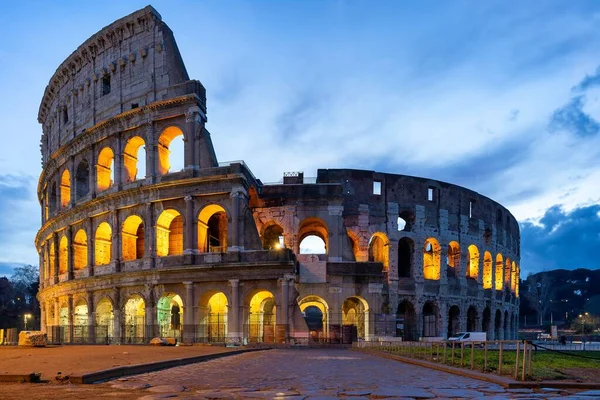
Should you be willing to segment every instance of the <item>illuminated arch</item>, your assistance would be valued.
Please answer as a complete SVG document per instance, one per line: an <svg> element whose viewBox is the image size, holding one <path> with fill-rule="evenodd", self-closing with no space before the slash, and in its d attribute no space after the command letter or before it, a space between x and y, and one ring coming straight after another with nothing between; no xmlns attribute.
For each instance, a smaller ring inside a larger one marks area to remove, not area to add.
<svg viewBox="0 0 600 400"><path fill-rule="evenodd" d="M441 248L438 242L435 238L427 238L424 244L423 253L423 275L425 279L438 280L440 279L440 266Z"/></svg>
<svg viewBox="0 0 600 400"><path fill-rule="evenodd" d="M502 290L503 288L503 269L504 267L503 258L502 254L498 253L496 257L495 279L495 289L498 290Z"/></svg>
<svg viewBox="0 0 600 400"><path fill-rule="evenodd" d="M71 180L69 169L65 169L61 177L60 191L60 195L61 207L66 207L69 205L71 198L71 184L70 180Z"/></svg>
<svg viewBox="0 0 600 400"><path fill-rule="evenodd" d="M263 249L270 250L279 249L285 247L284 238L284 229L278 224L274 222L268 224L263 228L263 232L261 236L263 245Z"/></svg>
<svg viewBox="0 0 600 400"><path fill-rule="evenodd" d="M321 218L311 217L305 219L301 224L298 234L299 252L301 254L327 254L328 248L328 231L327 226Z"/></svg>
<svg viewBox="0 0 600 400"><path fill-rule="evenodd" d="M94 245L95 249L95 255L94 259L96 265L106 265L110 263L112 254L112 229L110 225L106 222L101 222L96 229Z"/></svg>
<svg viewBox="0 0 600 400"><path fill-rule="evenodd" d="M172 293L166 293L157 301L157 322L159 326L159 337L170 337L181 338L184 321L183 316L184 316L183 301L179 295Z"/></svg>
<svg viewBox="0 0 600 400"><path fill-rule="evenodd" d="M356 330L356 337L353 337L352 340L359 339L367 339L369 336L369 309L368 302L363 298L359 296L353 296L346 298L342 305L342 325L350 326L354 326Z"/></svg>
<svg viewBox="0 0 600 400"><path fill-rule="evenodd" d="M276 309L274 296L270 291L260 290L251 297L249 303L249 314L248 318L249 336L250 341L255 342L263 342L272 343L275 339Z"/></svg>
<svg viewBox="0 0 600 400"><path fill-rule="evenodd" d="M144 224L142 219L137 215L131 215L123 222L121 231L122 243L122 259L125 261L140 259L144 256Z"/></svg>
<svg viewBox="0 0 600 400"><path fill-rule="evenodd" d="M88 335L87 329L88 325L88 307L87 303L84 299L80 299L74 304L73 317L73 343L87 343Z"/></svg>
<svg viewBox="0 0 600 400"><path fill-rule="evenodd" d="M492 276L493 274L493 263L492 256L490 252L486 251L484 254L483 269L483 289L491 289L493 286Z"/></svg>
<svg viewBox="0 0 600 400"><path fill-rule="evenodd" d="M321 297L313 295L310 295L305 297L298 302L299 307L304 317L308 327L311 340L318 340L330 337L329 336L329 307L326 301Z"/></svg>
<svg viewBox="0 0 600 400"><path fill-rule="evenodd" d="M349 238L352 245L352 251L354 256L354 260L357 261L362 261L361 256L360 246L360 242L358 236L351 230L347 229L347 234Z"/></svg>
<svg viewBox="0 0 600 400"><path fill-rule="evenodd" d="M145 301L139 294L134 294L129 296L124 306L125 338L126 343L143 343L145 339L144 335L145 331Z"/></svg>
<svg viewBox="0 0 600 400"><path fill-rule="evenodd" d="M383 265L383 271L389 271L389 241L386 235L380 232L376 232L371 238L369 242L369 252L368 250L369 257L369 261L374 262L381 262Z"/></svg>
<svg viewBox="0 0 600 400"><path fill-rule="evenodd" d="M516 264L513 260L511 267L511 291L514 293L516 293L517 277L517 269Z"/></svg>
<svg viewBox="0 0 600 400"><path fill-rule="evenodd" d="M460 247L459 243L455 241L451 241L448 246L447 263L447 276L457 277L460 267L460 260L461 254Z"/></svg>
<svg viewBox="0 0 600 400"><path fill-rule="evenodd" d="M96 320L95 334L97 343L110 343L113 336L114 316L113 305L109 298L103 297L97 303L95 308Z"/></svg>
<svg viewBox="0 0 600 400"><path fill-rule="evenodd" d="M506 259L504 273L504 287L509 288L511 287L511 268L512 264L510 258L507 257Z"/></svg>
<svg viewBox="0 0 600 400"><path fill-rule="evenodd" d="M55 271L55 269L56 249L55 248L54 240L50 240L49 251L49 276L53 278Z"/></svg>
<svg viewBox="0 0 600 400"><path fill-rule="evenodd" d="M211 204L204 207L200 212L198 216L198 250L201 252L227 252L228 221L227 214L224 208L217 204Z"/></svg>
<svg viewBox="0 0 600 400"><path fill-rule="evenodd" d="M139 167L143 164L145 167L145 141L139 136L132 136L126 143L123 154L123 163L127 182L132 182L138 179L143 179L145 176L145 171L140 171L144 174L138 178Z"/></svg>
<svg viewBox="0 0 600 400"><path fill-rule="evenodd" d="M156 250L157 256L178 255L183 254L183 218L177 210L171 209L167 209L162 212L157 219L156 230Z"/></svg>
<svg viewBox="0 0 600 400"><path fill-rule="evenodd" d="M68 244L68 240L66 236L62 236L59 243L59 274L63 274L67 273L68 267L68 261L69 253Z"/></svg>
<svg viewBox="0 0 600 400"><path fill-rule="evenodd" d="M228 332L228 314L229 302L226 294L220 291L209 291L203 293L199 301L199 318L200 324L197 328L197 336L203 340L212 343L225 343Z"/></svg>
<svg viewBox="0 0 600 400"><path fill-rule="evenodd" d="M105 190L111 187L114 181L114 154L113 150L109 147L104 147L99 153L96 167L97 173L97 189L101 191Z"/></svg>
<svg viewBox="0 0 600 400"><path fill-rule="evenodd" d="M479 276L479 252L478 248L474 245L470 245L468 248L469 253L469 257L466 274L468 278L477 280Z"/></svg>
<svg viewBox="0 0 600 400"><path fill-rule="evenodd" d="M519 297L520 278L520 268L517 264L516 269L516 276L515 289L515 293L516 297Z"/></svg>
<svg viewBox="0 0 600 400"><path fill-rule="evenodd" d="M79 200L85 197L89 193L90 185L90 177L89 164L86 159L82 159L79 163L76 170L75 177L75 200Z"/></svg>
<svg viewBox="0 0 600 400"><path fill-rule="evenodd" d="M88 248L87 247L87 234L83 229L79 229L76 233L73 240L73 266L74 270L80 270L84 269L87 265Z"/></svg>
<svg viewBox="0 0 600 400"><path fill-rule="evenodd" d="M182 130L175 126L170 126L163 130L159 138L158 143L158 156L159 160L158 167L158 172L161 176L170 172L171 164L170 156L171 152L170 147L173 140L180 136L183 140L183 134Z"/></svg>

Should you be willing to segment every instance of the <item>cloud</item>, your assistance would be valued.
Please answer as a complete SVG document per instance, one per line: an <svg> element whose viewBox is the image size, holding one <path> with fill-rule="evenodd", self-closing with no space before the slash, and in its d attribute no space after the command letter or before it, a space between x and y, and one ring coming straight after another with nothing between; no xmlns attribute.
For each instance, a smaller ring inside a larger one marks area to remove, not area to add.
<svg viewBox="0 0 600 400"><path fill-rule="evenodd" d="M550 131L562 130L562 129L570 131L580 136L585 137L597 134L600 130L600 124L583 111L583 108L585 104L585 98L582 94L575 97L566 105L555 111L551 119L550 126Z"/></svg>
<svg viewBox="0 0 600 400"><path fill-rule="evenodd" d="M600 269L600 262L597 256L597 250L600 246L600 204L577 208L567 212L559 204L549 208L537 224L526 222L521 223L521 264L523 276L540 271L560 268L567 269L585 268L590 269Z"/></svg>

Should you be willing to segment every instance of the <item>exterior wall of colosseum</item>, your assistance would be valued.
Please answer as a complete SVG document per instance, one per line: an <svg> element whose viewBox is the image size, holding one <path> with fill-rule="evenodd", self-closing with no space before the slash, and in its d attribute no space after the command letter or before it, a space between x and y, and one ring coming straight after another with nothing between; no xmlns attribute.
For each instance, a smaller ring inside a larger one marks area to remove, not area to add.
<svg viewBox="0 0 600 400"><path fill-rule="evenodd" d="M174 337L186 342L281 342L373 340L383 337L401 337L408 341L425 337L442 338L460 331L487 331L490 339L507 339L516 337L519 300L519 226L510 212L496 202L465 188L429 179L356 170L319 170L316 182L306 183L302 173L287 173L280 184L264 185L243 162L218 163L206 125L206 92L201 82L189 79L171 31L153 8L147 7L117 21L92 36L60 65L45 91L38 118L43 130L41 145L43 169L38 186L42 225L35 240L40 256L40 299L43 327L54 342L143 343L156 336ZM183 169L175 170L171 148L183 140ZM321 251L306 244L310 242L320 244Z"/></svg>

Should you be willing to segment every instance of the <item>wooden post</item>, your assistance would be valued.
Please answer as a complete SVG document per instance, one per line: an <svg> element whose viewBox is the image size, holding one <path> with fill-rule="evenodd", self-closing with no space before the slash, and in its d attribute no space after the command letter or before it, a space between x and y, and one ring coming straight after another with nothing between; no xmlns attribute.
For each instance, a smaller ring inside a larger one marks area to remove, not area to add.
<svg viewBox="0 0 600 400"><path fill-rule="evenodd" d="M487 372L488 358L488 343L487 340L484 344L484 367L483 372Z"/></svg>
<svg viewBox="0 0 600 400"><path fill-rule="evenodd" d="M464 351L465 343L463 342L461 342L461 359L460 364L461 368L464 367Z"/></svg>
<svg viewBox="0 0 600 400"><path fill-rule="evenodd" d="M454 366L454 360L455 346L455 342L453 342L452 345L452 352L451 361L451 365Z"/></svg>
<svg viewBox="0 0 600 400"><path fill-rule="evenodd" d="M471 346L471 370L472 370L476 369L474 367L474 343L472 343Z"/></svg>
<svg viewBox="0 0 600 400"><path fill-rule="evenodd" d="M498 342L499 346L499 357L498 370L498 374L501 375L502 375L503 356L503 342L501 341Z"/></svg>

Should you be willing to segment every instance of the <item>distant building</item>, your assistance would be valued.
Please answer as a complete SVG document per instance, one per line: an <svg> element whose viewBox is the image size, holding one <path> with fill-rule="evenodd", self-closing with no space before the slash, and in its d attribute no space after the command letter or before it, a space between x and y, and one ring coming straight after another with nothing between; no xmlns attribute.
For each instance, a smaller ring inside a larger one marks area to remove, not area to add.
<svg viewBox="0 0 600 400"><path fill-rule="evenodd" d="M147 342L154 336L174 337L187 342L289 342L370 340L386 336L399 336L411 341L423 337L444 337L459 331L488 331L488 338L514 338L517 330L519 298L519 227L513 216L501 205L468 189L429 179L348 169L318 170L315 183L307 183L302 173L285 173L282 184L263 185L243 162L218 163L206 125L206 97L204 85L188 76L172 32L154 9L148 6L105 27L82 44L58 67L45 91L37 118L44 128L41 143L43 169L37 190L42 207L42 226L36 238L40 264L42 326L54 342ZM184 170L172 171L170 145L184 139ZM323 250L314 251L316 242Z"/></svg>

